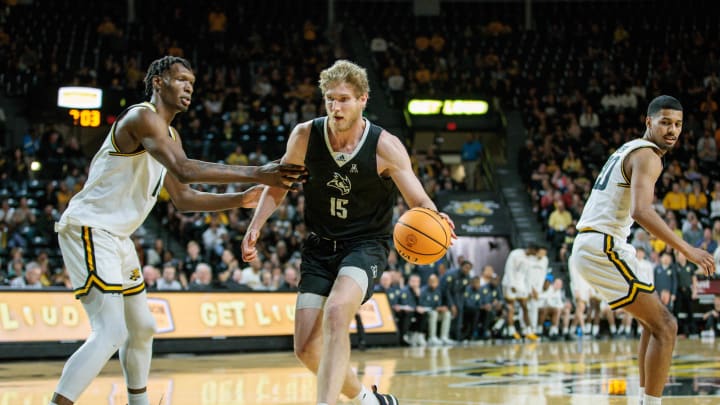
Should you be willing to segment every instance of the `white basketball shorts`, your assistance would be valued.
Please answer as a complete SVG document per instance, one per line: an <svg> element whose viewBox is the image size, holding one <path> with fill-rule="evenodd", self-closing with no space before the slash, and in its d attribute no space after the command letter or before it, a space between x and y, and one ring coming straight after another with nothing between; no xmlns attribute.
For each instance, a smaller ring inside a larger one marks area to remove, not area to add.
<svg viewBox="0 0 720 405"><path fill-rule="evenodd" d="M101 229L66 224L56 223L55 229L58 234L59 245L61 249L64 262L69 274L76 298L84 296L94 287L104 293L121 293L125 295L131 295L139 293L146 289L134 243L128 238L121 238Z"/></svg>
<svg viewBox="0 0 720 405"><path fill-rule="evenodd" d="M640 292L649 293L654 292L654 287L650 281L639 279L636 274L637 264L635 249L629 244L612 236L590 230L582 230L575 239L570 260L570 270L576 272L606 300L612 309L617 309L632 303Z"/></svg>

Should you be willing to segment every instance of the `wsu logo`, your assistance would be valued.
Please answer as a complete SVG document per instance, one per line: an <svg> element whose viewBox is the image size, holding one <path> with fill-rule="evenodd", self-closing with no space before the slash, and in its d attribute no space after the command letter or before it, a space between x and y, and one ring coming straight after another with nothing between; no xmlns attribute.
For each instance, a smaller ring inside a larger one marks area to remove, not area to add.
<svg viewBox="0 0 720 405"><path fill-rule="evenodd" d="M346 195L350 193L351 189L351 183L348 177L335 172L332 179L327 183L327 186L335 188L341 192L341 195Z"/></svg>

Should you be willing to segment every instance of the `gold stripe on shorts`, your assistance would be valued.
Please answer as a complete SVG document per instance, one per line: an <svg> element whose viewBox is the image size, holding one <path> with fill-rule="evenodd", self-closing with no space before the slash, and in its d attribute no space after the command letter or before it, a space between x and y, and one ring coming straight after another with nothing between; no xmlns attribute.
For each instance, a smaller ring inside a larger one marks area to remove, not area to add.
<svg viewBox="0 0 720 405"><path fill-rule="evenodd" d="M122 292L124 296L129 296L138 294L145 290L146 286L144 282L144 281L142 282L136 286L132 287L122 290Z"/></svg>
<svg viewBox="0 0 720 405"><path fill-rule="evenodd" d="M74 293L77 299L88 294L91 288L94 286L104 293L117 293L122 292L122 285L118 284L110 284L105 282L97 275L96 268L96 264L94 244L92 238L91 228L83 226L81 229L81 238L83 242L83 248L85 255L85 262L88 272L88 276L83 286L74 290Z"/></svg>
<svg viewBox="0 0 720 405"><path fill-rule="evenodd" d="M632 303L636 298L638 293L641 292L651 293L655 291L654 286L640 281L637 278L626 263L618 257L617 253L613 251L614 243L613 237L609 235L605 235L604 250L609 259L619 271L623 277L628 283L630 287L629 293L624 297L608 303L611 309L617 309Z"/></svg>

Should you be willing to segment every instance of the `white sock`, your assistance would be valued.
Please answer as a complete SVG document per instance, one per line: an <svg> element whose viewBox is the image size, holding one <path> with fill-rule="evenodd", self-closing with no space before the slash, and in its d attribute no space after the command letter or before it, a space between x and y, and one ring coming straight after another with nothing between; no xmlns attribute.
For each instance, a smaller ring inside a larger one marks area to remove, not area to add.
<svg viewBox="0 0 720 405"><path fill-rule="evenodd" d="M132 394L128 393L128 405L149 405L149 399L147 391L145 392L136 394Z"/></svg>
<svg viewBox="0 0 720 405"><path fill-rule="evenodd" d="M508 334L510 335L514 335L516 333L516 329L515 329L514 325L512 325L508 327Z"/></svg>
<svg viewBox="0 0 720 405"><path fill-rule="evenodd" d="M651 396L645 393L643 401L643 405L661 405L662 398L661 397L657 397Z"/></svg>
<svg viewBox="0 0 720 405"><path fill-rule="evenodd" d="M550 330L549 332L551 336L554 336L558 334L558 328L555 326L551 326Z"/></svg>
<svg viewBox="0 0 720 405"><path fill-rule="evenodd" d="M378 401L374 394L368 388L363 385L359 394L354 398L350 401L354 405L379 405Z"/></svg>
<svg viewBox="0 0 720 405"><path fill-rule="evenodd" d="M643 404L644 396L644 387L639 387L639 405L645 405Z"/></svg>
<svg viewBox="0 0 720 405"><path fill-rule="evenodd" d="M616 326L612 325L610 327L610 331L612 335L616 334L617 330Z"/></svg>
<svg viewBox="0 0 720 405"><path fill-rule="evenodd" d="M569 333L569 329L565 327L563 327L562 332L563 335L567 335Z"/></svg>
<svg viewBox="0 0 720 405"><path fill-rule="evenodd" d="M599 331L599 325L593 325L592 328L592 334L593 336L598 335Z"/></svg>

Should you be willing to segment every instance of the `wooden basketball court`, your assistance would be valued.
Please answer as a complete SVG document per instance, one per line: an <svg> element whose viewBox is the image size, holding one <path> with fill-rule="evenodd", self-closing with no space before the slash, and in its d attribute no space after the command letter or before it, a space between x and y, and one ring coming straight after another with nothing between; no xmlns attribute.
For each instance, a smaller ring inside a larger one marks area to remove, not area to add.
<svg viewBox="0 0 720 405"><path fill-rule="evenodd" d="M584 340L572 342L517 344L510 343L474 345L448 348L400 348L354 351L351 364L360 372L363 382L368 385L377 384L381 391L396 394L402 405L521 404L536 405L593 404L637 404L637 372L635 364L636 340L594 341ZM171 355L154 358L149 387L151 404L176 405L240 405L275 404L315 405L315 377L301 366L291 352L199 356ZM663 405L720 404L720 339L712 341L700 340L679 340L674 362ZM0 405L47 405L63 365L62 361L40 362L7 362L0 366ZM78 405L126 405L125 387L118 361L114 358L78 401Z"/></svg>

